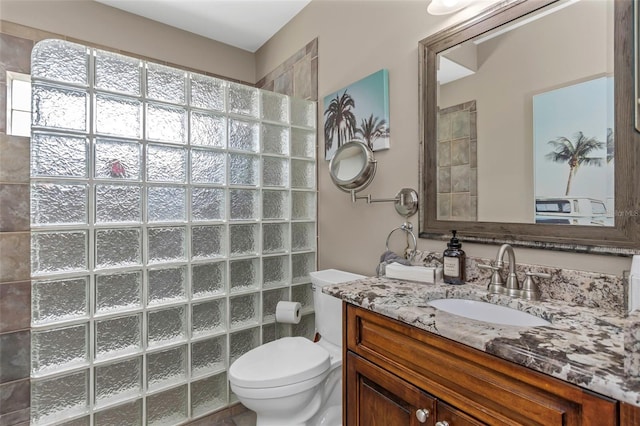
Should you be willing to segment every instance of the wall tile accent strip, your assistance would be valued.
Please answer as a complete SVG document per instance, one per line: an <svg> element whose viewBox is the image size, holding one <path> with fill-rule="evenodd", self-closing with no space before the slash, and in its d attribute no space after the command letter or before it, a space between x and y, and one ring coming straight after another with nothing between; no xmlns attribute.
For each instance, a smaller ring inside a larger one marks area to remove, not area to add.
<svg viewBox="0 0 640 426"><path fill-rule="evenodd" d="M20 422L24 422L28 423L30 418L29 413L30 387L29 379L24 379L0 385L0 424L12 424Z"/></svg>
<svg viewBox="0 0 640 426"><path fill-rule="evenodd" d="M47 40L34 47L32 70L33 91L32 174L31 202L33 299L32 376L32 424L46 424L70 418L97 423L136 419L143 423L176 423L208 414L237 400L228 389L225 368L244 352L281 334L313 336L314 329L309 272L315 270L316 230L316 104L214 78L58 40ZM278 300L303 301L305 314L299 326L275 328L274 312Z"/></svg>
<svg viewBox="0 0 640 426"><path fill-rule="evenodd" d="M318 100L318 39L316 38L286 60L282 64L262 78L256 85L256 87L295 97L316 101Z"/></svg>
<svg viewBox="0 0 640 426"><path fill-rule="evenodd" d="M6 135L7 88L6 81L6 71L25 73L30 73L30 55L33 44L32 40L4 33L4 24L0 36L0 254L0 426L28 424L29 420L30 390L29 369L30 351L30 297L29 208L29 138Z"/></svg>
<svg viewBox="0 0 640 426"><path fill-rule="evenodd" d="M30 328L30 314L24 312L26 307L30 306L31 286L30 281L21 281L17 282L11 282L0 284L0 333L27 330Z"/></svg>

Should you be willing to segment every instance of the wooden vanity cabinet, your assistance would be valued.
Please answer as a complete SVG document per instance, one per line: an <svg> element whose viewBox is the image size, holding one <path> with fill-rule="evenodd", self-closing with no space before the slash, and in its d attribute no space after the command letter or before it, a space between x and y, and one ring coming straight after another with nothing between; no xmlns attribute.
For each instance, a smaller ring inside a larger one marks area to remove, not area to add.
<svg viewBox="0 0 640 426"><path fill-rule="evenodd" d="M624 404L494 356L350 304L344 303L343 313L344 325L344 424L348 426L388 426L419 425L442 426L514 425L567 426L579 425L590 426L639 425L635 422L639 417L637 407ZM428 410L429 416L422 423L415 414L419 410Z"/></svg>
<svg viewBox="0 0 640 426"><path fill-rule="evenodd" d="M436 412L437 420L443 424L443 426L449 425L450 426L478 426L485 425L485 423L480 422L458 410L438 400ZM434 423L436 418L434 417Z"/></svg>
<svg viewBox="0 0 640 426"><path fill-rule="evenodd" d="M353 387L345 403L349 408L347 424L352 425L383 426L398 425L417 426L425 423L436 409L436 399L405 381L358 356L352 353L348 353L347 370L346 375L349 382ZM425 421L421 422L416 414L421 410Z"/></svg>

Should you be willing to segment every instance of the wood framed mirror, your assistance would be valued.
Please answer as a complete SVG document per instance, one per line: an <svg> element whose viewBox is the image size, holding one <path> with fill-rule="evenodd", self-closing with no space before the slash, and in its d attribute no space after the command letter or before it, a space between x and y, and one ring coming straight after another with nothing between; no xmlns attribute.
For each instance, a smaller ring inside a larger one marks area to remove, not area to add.
<svg viewBox="0 0 640 426"><path fill-rule="evenodd" d="M451 229L456 229L464 241L510 244L527 247L624 255L640 252L640 193L636 185L640 180L640 134L634 130L634 13L632 0L581 1L569 0L508 0L486 10L475 17L437 33L419 42L421 151L420 178L420 238L446 239ZM574 92L585 92L596 98L572 98ZM594 22L571 17L571 12L587 19L593 15ZM596 119L592 115L597 108L602 110Z"/></svg>

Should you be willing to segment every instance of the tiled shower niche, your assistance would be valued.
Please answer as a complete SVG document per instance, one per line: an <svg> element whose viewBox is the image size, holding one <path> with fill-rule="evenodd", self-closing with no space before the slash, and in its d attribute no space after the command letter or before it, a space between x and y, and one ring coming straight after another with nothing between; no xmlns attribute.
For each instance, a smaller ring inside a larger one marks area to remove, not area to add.
<svg viewBox="0 0 640 426"><path fill-rule="evenodd" d="M309 272L316 269L316 103L59 40L47 40L35 45L32 56L32 135L31 152L32 303L31 424L67 423L88 425L176 424L211 413L237 400L228 386L226 369L239 356L262 343L289 334L311 337L315 329ZM305 315L298 326L275 325L275 306L279 300L301 301Z"/></svg>

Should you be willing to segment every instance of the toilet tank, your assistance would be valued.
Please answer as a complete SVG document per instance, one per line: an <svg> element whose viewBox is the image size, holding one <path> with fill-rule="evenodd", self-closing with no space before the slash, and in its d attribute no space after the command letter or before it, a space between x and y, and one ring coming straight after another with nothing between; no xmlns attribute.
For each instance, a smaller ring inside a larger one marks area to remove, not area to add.
<svg viewBox="0 0 640 426"><path fill-rule="evenodd" d="M335 297L323 293L321 289L325 286L366 278L365 276L334 269L328 269L310 273L313 290L316 330L321 336L329 342L339 347L342 345L342 301Z"/></svg>

